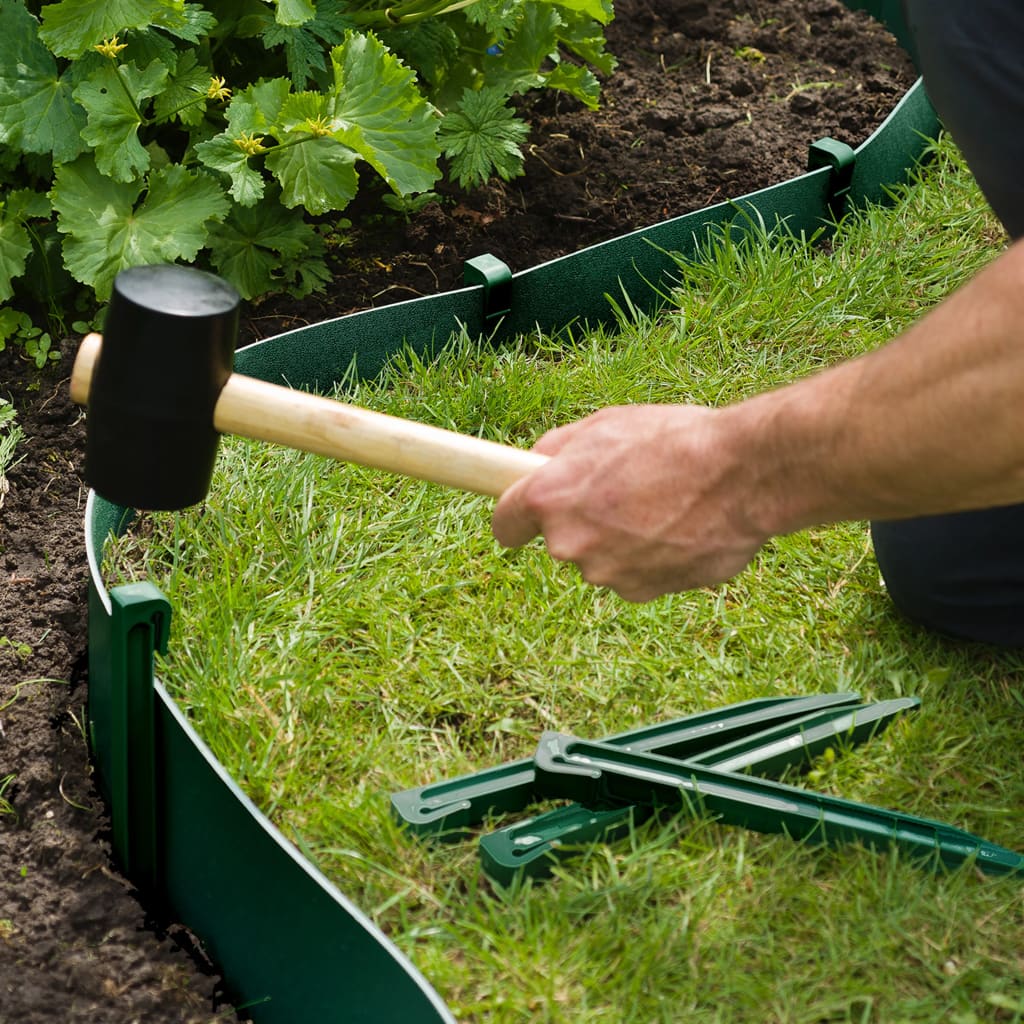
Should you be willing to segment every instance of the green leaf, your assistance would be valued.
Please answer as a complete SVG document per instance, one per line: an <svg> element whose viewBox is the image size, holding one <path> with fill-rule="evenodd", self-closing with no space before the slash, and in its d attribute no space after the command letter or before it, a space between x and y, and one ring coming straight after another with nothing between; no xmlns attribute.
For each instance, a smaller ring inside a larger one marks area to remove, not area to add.
<svg viewBox="0 0 1024 1024"><path fill-rule="evenodd" d="M345 15L343 5L337 0L321 0L316 9L315 16L298 24L271 24L262 34L262 41L267 48L283 46L290 76L295 89L304 89L309 81L318 79L317 73L326 72L328 61L328 50L343 40L346 28L351 27L351 19ZM327 85L326 81L317 84Z"/></svg>
<svg viewBox="0 0 1024 1024"><path fill-rule="evenodd" d="M345 43L331 51L334 84L328 93L304 93L289 97L282 112L282 126L289 132L326 133L355 152L379 173L398 194L427 191L439 176L437 136L439 121L433 108L423 98L416 87L414 74L384 48L374 36L347 32Z"/></svg>
<svg viewBox="0 0 1024 1024"><path fill-rule="evenodd" d="M185 125L196 126L203 122L206 111L205 99L212 77L208 68L199 64L196 51L190 49L180 55L175 69L171 74L164 89L156 95L154 103L154 114L159 121L176 120Z"/></svg>
<svg viewBox="0 0 1024 1024"><path fill-rule="evenodd" d="M606 50L606 41L602 31L592 20L578 16L569 17L558 31L558 38L563 45L606 76L615 70L618 62L615 56Z"/></svg>
<svg viewBox="0 0 1024 1024"><path fill-rule="evenodd" d="M6 216L7 211L0 207L0 302L10 299L13 294L12 280L24 274L26 261L32 250L30 239L23 223L18 219Z"/></svg>
<svg viewBox="0 0 1024 1024"><path fill-rule="evenodd" d="M284 288L296 288L296 276L311 290L317 279L326 280L326 267L319 258L322 251L322 241L312 226L297 218L281 205L277 197L272 194L258 206L249 209L235 207L225 222L212 227L208 241L213 265L238 291L242 297L248 299Z"/></svg>
<svg viewBox="0 0 1024 1024"><path fill-rule="evenodd" d="M467 59L465 53L460 53L460 38L447 23L441 20L429 20L397 28L382 34L383 41L400 56L402 60L417 69L421 79L434 86L439 85L458 61Z"/></svg>
<svg viewBox="0 0 1024 1024"><path fill-rule="evenodd" d="M67 236L64 247L66 267L76 279L94 288L100 301L108 299L114 278L121 269L142 264L193 260L206 242L210 224L227 216L229 201L212 177L174 165L151 173L145 180L119 184L101 173L90 156L83 156L73 163L58 168L51 197L58 214L58 229Z"/></svg>
<svg viewBox="0 0 1024 1024"><path fill-rule="evenodd" d="M505 46L499 61L487 65L486 84L502 89L507 96L542 87L568 92L593 109L599 105L600 85L591 70L562 60L558 45L563 44L602 71L609 72L615 67L615 58L603 51L604 39L593 21L573 12L559 13L559 4L534 1L525 5L520 24ZM548 63L555 65L549 72L541 70Z"/></svg>
<svg viewBox="0 0 1024 1024"><path fill-rule="evenodd" d="M9 217L24 220L50 218L52 207L48 197L44 194L30 189L17 189L7 193L0 205L0 209L4 209Z"/></svg>
<svg viewBox="0 0 1024 1024"><path fill-rule="evenodd" d="M88 122L81 137L95 149L96 164L100 171L118 181L127 182L149 169L150 157L136 135L143 121L139 106L147 99L159 93L167 79L167 67L155 60L141 73L133 63L119 65L105 64L74 90L74 96L87 111Z"/></svg>
<svg viewBox="0 0 1024 1024"><path fill-rule="evenodd" d="M53 53L61 57L76 58L97 44L129 29L144 28L156 23L165 28L185 27L184 0L61 0L61 2L43 7L41 13L43 25L39 35Z"/></svg>
<svg viewBox="0 0 1024 1024"><path fill-rule="evenodd" d="M562 62L545 75L545 84L547 88L557 89L573 95L591 109L598 109L600 94L600 83L588 68Z"/></svg>
<svg viewBox="0 0 1024 1024"><path fill-rule="evenodd" d="M585 15L603 25L610 23L613 17L613 8L610 0L555 0L556 5L565 9Z"/></svg>
<svg viewBox="0 0 1024 1024"><path fill-rule="evenodd" d="M482 25L487 31L493 34L503 35L514 28L520 13L521 4L520 0L478 0L464 10L465 16L470 23Z"/></svg>
<svg viewBox="0 0 1024 1024"><path fill-rule="evenodd" d="M358 188L358 176L355 169L357 153L331 138L314 138L291 146L272 149L266 157L266 165L282 186L282 201L289 209L301 206L314 215L344 209L354 197Z"/></svg>
<svg viewBox="0 0 1024 1024"><path fill-rule="evenodd" d="M156 59L167 67L169 72L173 72L177 66L178 53L175 41L164 33L149 28L138 31L132 31L119 38L126 48L117 54L117 62L121 64L132 62L138 67L147 67ZM76 63L76 70L79 70L79 80L84 80L103 63L109 63L110 59L95 51L90 51L82 56Z"/></svg>
<svg viewBox="0 0 1024 1024"><path fill-rule="evenodd" d="M500 89L486 88L478 91L465 90L459 109L446 115L441 124L441 137L444 153L451 161L451 171L463 188L484 184L494 172L507 181L523 172L523 158L519 146L529 134L529 126L516 118L514 112L505 105L505 97Z"/></svg>
<svg viewBox="0 0 1024 1024"><path fill-rule="evenodd" d="M29 153L52 154L55 162L60 163L74 159L86 148L80 134L85 122L85 111L73 100L70 76L58 74L56 61L38 38L38 24L23 4L9 0L0 0L0 144Z"/></svg>
<svg viewBox="0 0 1024 1024"><path fill-rule="evenodd" d="M161 18L157 22L161 27L174 36L187 42L198 43L206 36L212 33L217 25L217 19L212 13L204 9L201 5L193 3L185 3L183 20L179 19L176 15L170 18Z"/></svg>
<svg viewBox="0 0 1024 1024"><path fill-rule="evenodd" d="M249 163L255 157L247 143L263 138L268 122L263 110L275 116L288 92L287 81L280 79L237 94L232 100L227 111L228 128L212 139L196 145L195 152L204 165L228 175L231 181L230 194L242 206L251 206L263 198L265 183L262 173Z"/></svg>
<svg viewBox="0 0 1024 1024"><path fill-rule="evenodd" d="M282 77L269 80L262 81L248 88L241 95L248 101L254 104L261 119L257 126L262 130L266 130L280 119L282 110L291 90L288 81Z"/></svg>
<svg viewBox="0 0 1024 1024"><path fill-rule="evenodd" d="M297 26L313 19L317 13L312 0L275 0L276 13L274 18L278 24L288 26Z"/></svg>
<svg viewBox="0 0 1024 1024"><path fill-rule="evenodd" d="M534 2L526 4L520 24L505 45L500 60L487 64L487 84L499 87L508 95L525 92L544 85L544 78L539 69L549 60L558 61L557 34L563 22L553 5Z"/></svg>
<svg viewBox="0 0 1024 1024"><path fill-rule="evenodd" d="M264 176L249 162L254 158L253 147L249 143L263 138L277 119L290 91L288 80L281 78L258 83L233 96L227 111L228 126L224 132L207 141L195 145L197 156L207 166L228 175L231 179L230 194L241 205L249 207L263 198L265 183Z"/></svg>

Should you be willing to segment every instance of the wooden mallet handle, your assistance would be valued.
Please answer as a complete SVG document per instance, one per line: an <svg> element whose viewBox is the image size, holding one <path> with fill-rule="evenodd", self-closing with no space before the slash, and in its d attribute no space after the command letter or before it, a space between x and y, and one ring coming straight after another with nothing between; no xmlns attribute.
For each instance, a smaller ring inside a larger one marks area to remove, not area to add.
<svg viewBox="0 0 1024 1024"><path fill-rule="evenodd" d="M233 373L224 386L215 405L213 427L219 432L265 441L493 497L499 496L513 483L547 462L543 455L373 411ZM103 342L99 334L89 334L81 344L72 372L71 395L76 404L87 405L94 368Z"/></svg>

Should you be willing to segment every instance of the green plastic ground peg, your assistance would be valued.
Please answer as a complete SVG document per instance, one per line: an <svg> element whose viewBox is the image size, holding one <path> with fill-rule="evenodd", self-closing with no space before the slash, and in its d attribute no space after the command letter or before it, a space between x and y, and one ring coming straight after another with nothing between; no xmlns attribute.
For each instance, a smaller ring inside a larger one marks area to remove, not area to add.
<svg viewBox="0 0 1024 1024"><path fill-rule="evenodd" d="M469 837L465 829L480 824L490 815L522 811L541 798L534 784L533 761L526 758L452 779L437 782L392 794L391 803L393 816L412 833L445 841L457 841ZM655 750L673 757L687 757L764 728L769 724L783 722L817 710L854 704L860 699L856 693L838 693L806 697L759 698L627 731L608 738L604 741L630 749Z"/></svg>
<svg viewBox="0 0 1024 1024"><path fill-rule="evenodd" d="M153 895L159 888L162 843L157 802L159 752L156 748L152 683L154 654L166 652L172 607L157 587L145 582L118 587L110 591L107 704L109 751L105 777L110 808L114 856L129 878L146 894ZM90 706L90 718L99 711Z"/></svg>
<svg viewBox="0 0 1024 1024"><path fill-rule="evenodd" d="M485 324L490 324L504 318L512 309L512 273L510 268L503 262L490 254L484 254L466 261L464 265L463 282L468 286L483 285L483 312Z"/></svg>
<svg viewBox="0 0 1024 1024"><path fill-rule="evenodd" d="M571 797L590 804L638 803L677 809L694 816L711 816L722 823L765 833L781 833L799 841L834 844L853 842L880 849L895 849L933 868L956 868L972 864L988 874L1024 876L1024 856L947 824L813 792L772 781L680 762L653 754L626 751L607 744L591 743L564 734L544 733L535 756L538 785L553 797Z"/></svg>
<svg viewBox="0 0 1024 1024"><path fill-rule="evenodd" d="M727 771L748 771L764 777L779 777L788 769L802 768L828 749L850 747L865 742L892 723L899 716L920 706L918 698L902 698L870 704L843 706L807 714L786 722L781 722L689 757L685 763ZM481 837L479 847L481 864L486 874L500 884L508 886L517 877L547 878L556 864L576 854L585 843L615 841L652 814L652 805L632 805L598 810L577 803L536 816Z"/></svg>

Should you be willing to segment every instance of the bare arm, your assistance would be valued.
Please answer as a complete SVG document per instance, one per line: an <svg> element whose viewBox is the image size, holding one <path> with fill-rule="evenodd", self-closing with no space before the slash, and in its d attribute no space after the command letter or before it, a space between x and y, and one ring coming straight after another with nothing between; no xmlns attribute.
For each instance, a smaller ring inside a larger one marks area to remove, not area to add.
<svg viewBox="0 0 1024 1024"><path fill-rule="evenodd" d="M629 600L647 600L663 593L716 583L740 571L769 537L819 523L862 518L895 518L1024 501L1024 243L1017 244L903 335L881 349L791 385L718 410L687 406L636 406L611 408L545 435L535 449L555 457L544 467L508 490L495 508L493 527L498 540L513 547L543 533L552 557L576 562L589 582L612 587Z"/></svg>

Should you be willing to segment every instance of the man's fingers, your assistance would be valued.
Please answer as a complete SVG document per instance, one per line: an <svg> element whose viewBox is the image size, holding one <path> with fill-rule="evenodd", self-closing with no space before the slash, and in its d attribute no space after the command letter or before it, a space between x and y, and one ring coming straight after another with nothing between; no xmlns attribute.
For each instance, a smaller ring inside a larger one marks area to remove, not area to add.
<svg viewBox="0 0 1024 1024"><path fill-rule="evenodd" d="M499 500L494 510L492 521L492 533L498 542L507 547L518 547L527 543L541 532L541 524L526 508L526 485L528 478L524 478L508 488Z"/></svg>
<svg viewBox="0 0 1024 1024"><path fill-rule="evenodd" d="M541 436L534 445L531 450L540 454L551 456L558 454L562 449L579 431L586 420L579 420L550 430Z"/></svg>

